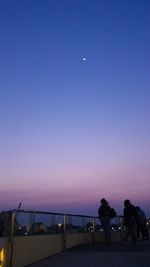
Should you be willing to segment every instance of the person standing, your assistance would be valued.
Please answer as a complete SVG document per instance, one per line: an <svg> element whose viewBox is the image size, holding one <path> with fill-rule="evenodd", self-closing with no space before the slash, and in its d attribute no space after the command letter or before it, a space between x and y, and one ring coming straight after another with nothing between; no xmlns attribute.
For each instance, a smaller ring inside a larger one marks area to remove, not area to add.
<svg viewBox="0 0 150 267"><path fill-rule="evenodd" d="M127 231L123 240L123 241L127 241L130 236L131 236L132 242L134 244L136 244L137 240L137 226L138 220L136 210L134 206L135 205L132 205L129 199L126 199L124 202L124 223L126 227Z"/></svg>
<svg viewBox="0 0 150 267"><path fill-rule="evenodd" d="M149 239L149 235L146 223L147 219L146 221L146 216L143 210L138 206L137 205L136 210L138 219L137 230L137 235L139 240L140 238L140 234L142 238L142 240Z"/></svg>
<svg viewBox="0 0 150 267"><path fill-rule="evenodd" d="M100 202L101 202L101 204L98 210L98 213L101 224L105 234L105 242L108 243L110 242L111 229L110 228L110 222L113 217L115 217L116 213L115 213L114 209L112 209L109 205L109 204L106 199L102 198Z"/></svg>

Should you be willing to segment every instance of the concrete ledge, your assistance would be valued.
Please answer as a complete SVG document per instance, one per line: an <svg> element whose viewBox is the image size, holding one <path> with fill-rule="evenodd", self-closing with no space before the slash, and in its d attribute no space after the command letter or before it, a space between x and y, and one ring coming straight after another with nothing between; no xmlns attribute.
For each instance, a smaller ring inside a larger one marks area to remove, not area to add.
<svg viewBox="0 0 150 267"><path fill-rule="evenodd" d="M28 264L42 259L60 252L63 250L62 245L62 235L43 235L41 236L21 237L15 237L14 240L13 259L13 267L22 267Z"/></svg>
<svg viewBox="0 0 150 267"><path fill-rule="evenodd" d="M98 232L92 233L91 231L87 233L67 233L66 235L62 234L47 235L25 236L18 236L14 237L12 267L23 267L27 265L41 260L48 257L59 253L67 249L80 245L85 244L100 243L104 242L104 232ZM5 259L9 254L9 244L7 239L1 239L0 246L5 248ZM111 242L119 242L122 237L122 233L118 232L111 232ZM6 267L9 265L5 264L4 265L0 265L0 267Z"/></svg>

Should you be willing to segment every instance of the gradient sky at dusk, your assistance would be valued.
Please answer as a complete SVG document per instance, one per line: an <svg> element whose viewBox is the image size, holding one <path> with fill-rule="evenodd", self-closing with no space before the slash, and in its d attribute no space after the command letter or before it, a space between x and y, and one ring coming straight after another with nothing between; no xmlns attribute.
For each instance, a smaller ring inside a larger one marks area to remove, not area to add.
<svg viewBox="0 0 150 267"><path fill-rule="evenodd" d="M22 208L96 215L100 198L105 197L120 213L123 208L123 200L129 198L136 205L140 205L150 217L150 120L149 53L150 41L149 20L150 4L149 0L15 0L0 0L0 147L0 180L0 210L17 207L18 203L22 201ZM86 57L86 61L81 60Z"/></svg>

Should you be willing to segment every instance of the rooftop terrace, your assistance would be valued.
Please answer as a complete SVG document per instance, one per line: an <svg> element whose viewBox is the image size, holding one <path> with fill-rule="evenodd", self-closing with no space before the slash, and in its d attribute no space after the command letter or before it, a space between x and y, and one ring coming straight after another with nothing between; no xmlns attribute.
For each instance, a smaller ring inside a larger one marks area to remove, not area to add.
<svg viewBox="0 0 150 267"><path fill-rule="evenodd" d="M121 243L126 232L126 228L124 226L124 218L121 216L116 216L111 222L111 235L110 244L106 245L104 242L105 239L103 230L100 224L98 217L86 215L56 213L37 211L14 210L2 214L2 225L0 241L0 267L24 267L28 266L33 267L58 267L71 267L77 266L86 267L114 267L145 267L150 266L150 240L138 241L137 245L134 245L130 242L126 244ZM149 230L150 221L147 219L147 225Z"/></svg>
<svg viewBox="0 0 150 267"><path fill-rule="evenodd" d="M124 267L150 267L150 241L138 241L137 245L133 245L129 242L128 244L114 243L108 245L102 244L96 243L98 244L90 244L77 246L59 254L33 264L28 266L33 267L51 267L49 266L58 267L78 267L76 266L85 267L115 267L119 266Z"/></svg>

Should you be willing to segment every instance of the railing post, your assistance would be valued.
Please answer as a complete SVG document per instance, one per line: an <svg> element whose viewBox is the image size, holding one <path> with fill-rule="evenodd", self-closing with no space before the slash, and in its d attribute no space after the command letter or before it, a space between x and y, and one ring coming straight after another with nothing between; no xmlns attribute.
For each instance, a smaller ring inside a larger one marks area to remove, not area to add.
<svg viewBox="0 0 150 267"><path fill-rule="evenodd" d="M92 243L95 243L95 218L93 218L92 225L93 230L92 235Z"/></svg>
<svg viewBox="0 0 150 267"><path fill-rule="evenodd" d="M84 233L85 231L85 219L86 218L82 217L82 229Z"/></svg>
<svg viewBox="0 0 150 267"><path fill-rule="evenodd" d="M95 218L93 218L93 232L95 232Z"/></svg>
<svg viewBox="0 0 150 267"><path fill-rule="evenodd" d="M63 251L66 250L66 214L64 214L63 217L63 228L62 241L62 249Z"/></svg>
<svg viewBox="0 0 150 267"><path fill-rule="evenodd" d="M11 267L12 267L13 256L13 252L14 238L14 234L15 220L15 212L13 211L11 215L11 227L10 231L11 229L10 234L10 243L9 252L9 256L8 263L9 261L8 266Z"/></svg>
<svg viewBox="0 0 150 267"><path fill-rule="evenodd" d="M66 235L66 215L64 214L63 218L64 230L63 228L64 232L64 235Z"/></svg>

